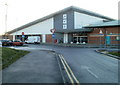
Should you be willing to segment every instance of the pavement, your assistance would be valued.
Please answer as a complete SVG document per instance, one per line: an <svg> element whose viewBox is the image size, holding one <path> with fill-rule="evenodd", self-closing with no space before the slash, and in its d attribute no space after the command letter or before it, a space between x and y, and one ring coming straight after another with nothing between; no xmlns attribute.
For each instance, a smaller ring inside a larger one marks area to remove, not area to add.
<svg viewBox="0 0 120 85"><path fill-rule="evenodd" d="M38 49L34 49L36 50L31 50L31 53L28 54L18 60L7 68L2 71L3 77L3 78L2 82L5 83L63 83L63 82L60 70L58 64L56 57L54 53L50 51L42 51Z"/></svg>

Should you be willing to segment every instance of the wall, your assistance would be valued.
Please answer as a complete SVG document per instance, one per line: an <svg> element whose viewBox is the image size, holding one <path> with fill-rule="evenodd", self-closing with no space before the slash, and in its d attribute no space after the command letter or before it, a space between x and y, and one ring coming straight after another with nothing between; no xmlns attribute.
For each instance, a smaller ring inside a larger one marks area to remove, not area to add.
<svg viewBox="0 0 120 85"><path fill-rule="evenodd" d="M5 35L0 35L0 39L8 39L13 40L13 36L11 35L7 35L9 34Z"/></svg>
<svg viewBox="0 0 120 85"><path fill-rule="evenodd" d="M54 28L57 30L66 30L64 29L63 28L63 15L66 14L67 16L67 20L66 18L67 21L66 26L67 24L67 29L74 29L74 11L73 10L69 10L69 11L63 13L57 14L59 15L54 16ZM59 40L58 41L58 43L62 43L64 41L65 37L64 38L64 33L55 33L55 39ZM67 43L69 41L68 39ZM69 35L68 34L68 36L69 36Z"/></svg>
<svg viewBox="0 0 120 85"><path fill-rule="evenodd" d="M52 35L51 34L47 34L46 37L46 42L48 43L52 43Z"/></svg>
<svg viewBox="0 0 120 85"><path fill-rule="evenodd" d="M13 35L17 35L15 34L20 35L21 35L23 31L25 34L26 35L39 34L51 34L50 29L53 29L53 18L51 18L49 19L44 21L36 24L28 27L24 29L18 31L14 33L11 34Z"/></svg>
<svg viewBox="0 0 120 85"><path fill-rule="evenodd" d="M119 44L120 42L120 40L118 40L115 38L119 36L120 38L119 27L106 27L104 28L94 28L94 31L91 33L89 33L88 38L88 43L93 44L100 44L100 36L101 36L102 40L102 44L105 44L105 39L104 35L102 35L99 34L100 30L102 30L103 34L105 34L105 29L106 31L106 36L110 36L110 44Z"/></svg>
<svg viewBox="0 0 120 85"><path fill-rule="evenodd" d="M64 38L63 33L53 33L55 34L55 38L53 38L58 40L58 44L59 43L63 42Z"/></svg>
<svg viewBox="0 0 120 85"><path fill-rule="evenodd" d="M63 14L67 14L67 29L74 29L74 11L70 10L71 11L68 11L64 13L59 14L55 16L54 17L54 28L57 30L62 30L63 28Z"/></svg>
<svg viewBox="0 0 120 85"><path fill-rule="evenodd" d="M103 19L96 17L85 14L77 12L74 12L74 28L77 29L82 28L82 26L86 26L92 24L99 23L97 24L104 22L102 21Z"/></svg>

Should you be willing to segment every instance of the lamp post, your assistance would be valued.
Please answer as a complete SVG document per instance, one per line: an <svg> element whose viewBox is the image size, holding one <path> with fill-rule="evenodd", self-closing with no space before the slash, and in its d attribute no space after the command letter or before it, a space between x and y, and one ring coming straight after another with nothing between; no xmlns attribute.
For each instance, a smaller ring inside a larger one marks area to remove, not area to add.
<svg viewBox="0 0 120 85"><path fill-rule="evenodd" d="M6 8L5 21L5 39L7 39L6 32L7 34L7 14L8 8L8 4L7 3L5 4Z"/></svg>
<svg viewBox="0 0 120 85"><path fill-rule="evenodd" d="M56 30L55 27L54 29L50 29L50 31L52 34L52 38L53 48L53 52L54 50L54 42L55 34L54 34Z"/></svg>
<svg viewBox="0 0 120 85"><path fill-rule="evenodd" d="M102 37L101 37L103 33L101 29L99 33L100 33L100 48L102 48Z"/></svg>

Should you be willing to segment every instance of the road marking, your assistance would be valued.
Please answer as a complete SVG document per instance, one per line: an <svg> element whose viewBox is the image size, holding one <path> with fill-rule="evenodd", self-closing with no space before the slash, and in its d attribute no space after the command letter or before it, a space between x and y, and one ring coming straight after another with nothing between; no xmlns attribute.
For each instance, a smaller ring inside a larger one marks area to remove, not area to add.
<svg viewBox="0 0 120 85"><path fill-rule="evenodd" d="M69 70L73 77L77 84L78 83L79 84L80 83L77 79L73 73L71 69L67 63L63 56L62 57Z"/></svg>
<svg viewBox="0 0 120 85"><path fill-rule="evenodd" d="M87 71L95 77L98 78L100 78L90 70L89 69L88 67L87 70Z"/></svg>
<svg viewBox="0 0 120 85"><path fill-rule="evenodd" d="M62 55L59 55L60 57L65 63L67 67L71 74L71 75L74 79L78 85L80 85L80 83L75 76L71 69Z"/></svg>
<svg viewBox="0 0 120 85"><path fill-rule="evenodd" d="M74 85L74 81L73 80L66 67L63 61L61 56L59 56L63 65L68 76L72 84L73 85Z"/></svg>

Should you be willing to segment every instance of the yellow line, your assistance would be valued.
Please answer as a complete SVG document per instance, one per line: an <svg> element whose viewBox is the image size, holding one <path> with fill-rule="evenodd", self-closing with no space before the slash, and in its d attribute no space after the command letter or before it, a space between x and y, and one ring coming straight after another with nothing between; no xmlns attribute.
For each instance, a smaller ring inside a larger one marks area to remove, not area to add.
<svg viewBox="0 0 120 85"><path fill-rule="evenodd" d="M64 67L66 72L67 72L67 74L72 84L73 85L74 85L74 82L67 69L63 61L61 56L59 56Z"/></svg>
<svg viewBox="0 0 120 85"><path fill-rule="evenodd" d="M68 68L74 79L78 85L80 85L80 83L75 76L71 69L62 55L61 56Z"/></svg>

